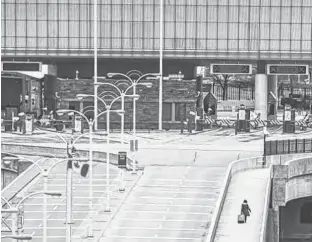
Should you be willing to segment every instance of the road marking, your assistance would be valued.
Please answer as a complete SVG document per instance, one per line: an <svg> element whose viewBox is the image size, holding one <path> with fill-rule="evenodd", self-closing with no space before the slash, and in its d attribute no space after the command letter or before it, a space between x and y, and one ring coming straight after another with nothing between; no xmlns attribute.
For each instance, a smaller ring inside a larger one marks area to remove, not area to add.
<svg viewBox="0 0 312 242"><path fill-rule="evenodd" d="M171 185L167 184L169 185L142 185L138 187L166 187L170 188L168 187L176 188L180 187L181 188L194 188L192 189L197 188L206 188L207 190L207 186L190 186L182 185L184 186L175 185Z"/></svg>
<svg viewBox="0 0 312 242"><path fill-rule="evenodd" d="M138 203L125 203L126 205L130 205L145 206L143 205L152 206L157 206L161 207L162 206L167 207L167 206L186 207L190 207L190 206L194 207L211 208L215 208L215 206L204 205L190 204L185 204L181 205L175 204L171 205L163 204L159 204L153 203L155 204L149 203L144 203L146 204Z"/></svg>
<svg viewBox="0 0 312 242"><path fill-rule="evenodd" d="M147 230L157 230L160 228L158 227L153 228L139 227L135 227L115 226L117 227L112 226L111 229L119 229L134 230L138 230L142 229ZM203 231L203 232L207 230L204 228L198 229L188 228L190 229L186 228L164 228L163 226L162 230L173 231Z"/></svg>
<svg viewBox="0 0 312 242"><path fill-rule="evenodd" d="M160 214L181 214L186 215L186 213L184 212L177 212L171 211L167 212L163 211L150 211L144 210L136 211L138 210L133 211L135 210L130 210L124 209L123 212L132 213L130 212L143 213ZM199 213L191 212L187 212L187 215L209 215L212 213L205 213L203 212Z"/></svg>
<svg viewBox="0 0 312 242"><path fill-rule="evenodd" d="M203 198L197 197L191 198L187 197L183 198L185 197L158 197L154 196L156 197L150 196L139 196L141 197L137 197L135 198L142 199L160 199L171 200L171 199L178 200L183 200L181 199L188 200L206 200L204 201L209 200L217 200L215 199Z"/></svg>
<svg viewBox="0 0 312 242"><path fill-rule="evenodd" d="M214 183L217 181L211 180L197 180L187 179L183 179L182 183L183 182L203 182L210 183ZM159 182L157 181L162 182L168 182L166 181L171 182L179 182L182 180L180 179L157 179L153 180L151 179L152 181Z"/></svg>
<svg viewBox="0 0 312 242"><path fill-rule="evenodd" d="M58 207L58 205L56 205L53 207L53 211L55 211Z"/></svg>
<svg viewBox="0 0 312 242"><path fill-rule="evenodd" d="M123 220L129 220L134 221L151 222L163 222L163 219L148 219L132 218L124 218L122 217L118 219ZM205 220L199 220L201 219L196 220L188 219L167 219L166 222L207 222L206 218Z"/></svg>
<svg viewBox="0 0 312 242"><path fill-rule="evenodd" d="M134 239L145 239L145 241L154 241L152 240L156 237L151 237L135 236L131 236L115 235L108 235L110 236L105 236L105 238L117 238ZM158 240L162 239L163 240L189 240L194 241L194 239L198 239L201 237L199 236L195 237L163 237L157 237Z"/></svg>
<svg viewBox="0 0 312 242"><path fill-rule="evenodd" d="M176 194L192 194L196 195L201 194L210 195L214 195L218 196L219 195L215 192L201 191L200 192L196 191L195 192L189 191L178 191L178 189L175 191L174 192ZM172 194L173 192L174 191L169 190L171 191L165 191L159 190L161 191L155 190L148 190L150 191L145 191L145 193L168 193ZM140 191L136 190L135 192L139 193L144 191Z"/></svg>

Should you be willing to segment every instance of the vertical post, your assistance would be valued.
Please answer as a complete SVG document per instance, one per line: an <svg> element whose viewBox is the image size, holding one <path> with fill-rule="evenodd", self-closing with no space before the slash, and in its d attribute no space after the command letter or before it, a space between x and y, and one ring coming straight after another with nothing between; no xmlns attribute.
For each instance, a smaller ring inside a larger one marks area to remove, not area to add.
<svg viewBox="0 0 312 242"><path fill-rule="evenodd" d="M124 113L122 113L121 118L121 141L123 145L124 143ZM124 97L124 92L122 92L121 95L121 110L124 111L124 100L125 102Z"/></svg>
<svg viewBox="0 0 312 242"><path fill-rule="evenodd" d="M163 98L162 94L163 90L163 0L160 0L160 31L159 36L160 40L159 59L160 57L159 64L159 70L160 74L159 85L159 130L162 130L162 105L163 107L162 102Z"/></svg>
<svg viewBox="0 0 312 242"><path fill-rule="evenodd" d="M124 183L124 172L122 168L120 170L121 173L120 174L121 178L120 176L121 181L120 182L120 186L119 191L123 192L124 190L125 192Z"/></svg>
<svg viewBox="0 0 312 242"><path fill-rule="evenodd" d="M12 228L12 234L13 236L17 234L16 231L17 233L17 213L15 212L13 212L11 216L12 216L12 225L11 230ZM14 241L19 241L17 240L11 240ZM14 207L15 209L15 206L13 206ZM11 204L13 205L13 203Z"/></svg>
<svg viewBox="0 0 312 242"><path fill-rule="evenodd" d="M71 242L72 228L71 229L72 217L72 156L69 154L71 147L70 148L68 144L67 147L68 151L68 162L67 166L66 183L66 242Z"/></svg>
<svg viewBox="0 0 312 242"><path fill-rule="evenodd" d="M266 163L266 135L264 132L264 151L263 158L264 156L263 165L267 164Z"/></svg>
<svg viewBox="0 0 312 242"><path fill-rule="evenodd" d="M134 144L133 159L133 169L132 173L136 173L136 151L135 147L136 133L136 100L137 99L133 98L133 139ZM133 95L136 95L136 84L138 83L134 82L133 85L134 85L133 88Z"/></svg>
<svg viewBox="0 0 312 242"><path fill-rule="evenodd" d="M47 196L46 194L48 190L48 176L47 171L45 168L43 175L44 190L43 199L43 242L47 242L47 205L48 207L47 200Z"/></svg>
<svg viewBox="0 0 312 242"><path fill-rule="evenodd" d="M94 84L97 84L97 45L97 0L94 0ZM98 128L98 119L96 118L97 116L98 107L97 102L98 102L97 95L98 86L96 85L94 85L94 97L95 95L94 102L94 129L97 130Z"/></svg>
<svg viewBox="0 0 312 242"><path fill-rule="evenodd" d="M93 137L92 138L93 132L92 133L93 123L90 119L89 124L89 172L90 170L89 179L89 201L90 219L90 227L88 233L88 237L93 237L93 200L92 202L93 196L93 151L92 147Z"/></svg>
<svg viewBox="0 0 312 242"><path fill-rule="evenodd" d="M110 127L109 123L110 117L110 106L106 106L107 112L106 118L107 132L107 149L106 166L106 192L107 198L105 212L110 212L110 204L109 183L109 168L110 158L110 154L109 149L110 151L109 145L110 139L109 141L110 131Z"/></svg>
<svg viewBox="0 0 312 242"><path fill-rule="evenodd" d="M26 105L25 101L26 87L26 80L25 76L22 80L22 109L24 109L19 111L21 112L25 112L26 114Z"/></svg>

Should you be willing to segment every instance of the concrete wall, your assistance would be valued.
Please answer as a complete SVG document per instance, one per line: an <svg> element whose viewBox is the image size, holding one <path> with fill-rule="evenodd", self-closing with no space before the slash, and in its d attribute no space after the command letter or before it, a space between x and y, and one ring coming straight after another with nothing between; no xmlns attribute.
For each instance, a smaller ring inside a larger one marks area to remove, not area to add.
<svg viewBox="0 0 312 242"><path fill-rule="evenodd" d="M295 200L288 202L286 206L285 207L281 207L280 211L281 215L281 224L280 241L283 242L290 241L296 239L310 238L310 240L305 240L308 241L312 241L312 224L304 224L300 223L300 209L302 205L306 202L312 202L312 196L310 197Z"/></svg>
<svg viewBox="0 0 312 242"><path fill-rule="evenodd" d="M285 242L293 242L296 238L300 238L301 233L303 237L310 231L304 232L307 225L301 225L299 222L300 201L302 202L305 198L312 196L312 157L308 154L297 154L287 162L282 161L279 163L274 163L272 170L272 189L271 208L269 212L268 226L269 226L267 238L267 242L278 242L283 240L279 239L285 237L285 230L288 233ZM310 238L312 241L312 234ZM311 223L310 226L312 228Z"/></svg>

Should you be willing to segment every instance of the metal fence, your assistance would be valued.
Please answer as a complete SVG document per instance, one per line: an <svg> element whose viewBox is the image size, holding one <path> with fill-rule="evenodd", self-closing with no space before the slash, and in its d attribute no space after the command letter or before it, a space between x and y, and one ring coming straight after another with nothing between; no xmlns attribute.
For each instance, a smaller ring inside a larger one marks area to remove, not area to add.
<svg viewBox="0 0 312 242"><path fill-rule="evenodd" d="M294 139L278 140L274 140L266 141L265 144L264 151L265 149L265 154L266 156L273 155L285 154L298 153L311 153L312 151L312 138L307 138L303 139Z"/></svg>
<svg viewBox="0 0 312 242"><path fill-rule="evenodd" d="M227 90L225 92L224 100L254 100L254 87L252 86L244 87L237 85L229 85L227 88ZM212 92L214 93L218 100L223 100L223 92L224 92L223 88L219 85L214 85L212 88Z"/></svg>

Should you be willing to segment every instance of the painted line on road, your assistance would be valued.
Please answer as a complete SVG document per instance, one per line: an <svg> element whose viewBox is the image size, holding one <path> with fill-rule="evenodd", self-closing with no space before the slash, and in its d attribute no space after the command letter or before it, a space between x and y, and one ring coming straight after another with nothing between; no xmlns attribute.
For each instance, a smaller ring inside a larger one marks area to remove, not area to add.
<svg viewBox="0 0 312 242"><path fill-rule="evenodd" d="M169 212L163 211L153 211L141 210L137 211L139 210L133 210L123 209L123 212L127 212L129 213L134 212L139 213L143 213L160 214L181 214L186 215L186 212L182 212L168 211ZM204 212L199 213L191 212L187 212L187 215L209 215L212 213L202 213Z"/></svg>
<svg viewBox="0 0 312 242"><path fill-rule="evenodd" d="M141 227L134 227L118 226L113 226L109 229L114 229L114 230L118 229L127 230L157 230L160 228L158 227L151 228ZM166 228L162 227L162 231L201 231L203 232L207 230L204 228L198 229L188 228L190 229L184 228Z"/></svg>
<svg viewBox="0 0 312 242"><path fill-rule="evenodd" d="M115 235L111 235L107 236L101 238L116 238L133 239L144 239L146 241L153 241L154 238L155 240L155 235L154 237L136 236L131 236ZM199 235L198 237L166 237L160 237L156 235L157 239L158 240L162 239L163 240L189 240L194 241L194 239L198 239L202 236Z"/></svg>
<svg viewBox="0 0 312 242"><path fill-rule="evenodd" d="M206 194L204 195L213 195L218 196L218 193L214 192L210 192L202 191L200 192L196 191L198 192L186 191L174 191L174 192L170 190L169 191L163 190L158 191L153 190L149 190L149 191L146 192L146 191L143 193L168 193L173 194L171 193L178 194L187 194L192 195L190 194L196 195L200 194L202 195ZM144 191L139 191L135 190L134 193L141 193Z"/></svg>
<svg viewBox="0 0 312 242"><path fill-rule="evenodd" d="M142 199L159 199L172 200L170 199L177 200L204 200L217 200L215 199L204 198L196 197L191 197L193 198L185 197L159 197L153 196L155 197L151 196L139 196L135 198Z"/></svg>
<svg viewBox="0 0 312 242"><path fill-rule="evenodd" d="M183 207L188 207L192 206L193 207L210 208L214 208L215 206L204 205L190 204L181 204L183 205L175 204L170 205L166 204L152 204L136 203L125 203L125 205L143 206L155 206L160 207L164 206L165 207L169 206L180 207L180 206Z"/></svg>
<svg viewBox="0 0 312 242"><path fill-rule="evenodd" d="M121 217L117 219L124 220L138 221L147 222L164 222L164 220L162 219L148 219L132 218L127 218ZM166 219L165 222L207 222L206 218L205 220L199 220L201 219L196 220L188 219Z"/></svg>
<svg viewBox="0 0 312 242"><path fill-rule="evenodd" d="M175 182L173 181L179 182L183 181L184 182L201 182L214 183L218 181L210 180L199 180L185 179L181 178L183 179L156 179L152 181L159 182L167 181L170 182Z"/></svg>
<svg viewBox="0 0 312 242"><path fill-rule="evenodd" d="M58 205L56 205L53 207L53 211L55 211L58 207Z"/></svg>
<svg viewBox="0 0 312 242"><path fill-rule="evenodd" d="M138 187L165 187L180 188L193 188L191 189L198 188L207 188L207 186L190 186L182 185L184 186L178 185L171 185L167 184L169 185L142 185Z"/></svg>

